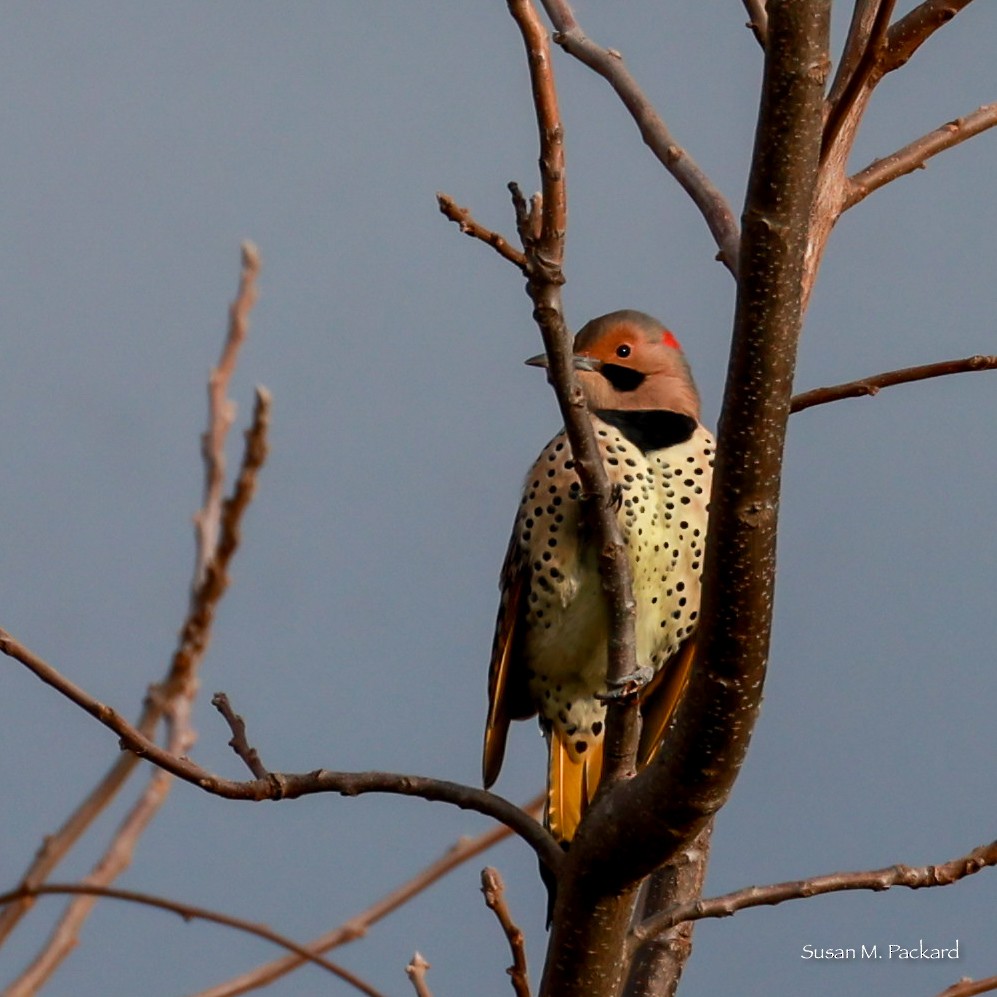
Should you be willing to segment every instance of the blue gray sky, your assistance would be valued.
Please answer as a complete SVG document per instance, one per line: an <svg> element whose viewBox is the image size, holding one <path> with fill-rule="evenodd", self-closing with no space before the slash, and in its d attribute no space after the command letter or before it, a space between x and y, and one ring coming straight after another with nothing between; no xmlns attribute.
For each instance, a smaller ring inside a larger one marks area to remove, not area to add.
<svg viewBox="0 0 997 997"><path fill-rule="evenodd" d="M514 232L504 184L537 185L535 134L522 46L504 3L100 3L8 6L0 36L0 85L5 96L0 147L0 417L3 427L1 623L75 681L130 716L167 663L187 601L207 373L219 350L244 237L261 247L261 298L233 388L245 421L257 382L274 393L272 449L204 668L195 758L229 776L243 775L208 695L225 689L271 768L400 769L476 783L498 573L525 468L559 424L544 378L520 362L539 348L519 273L438 215L433 193L444 189L491 227ZM718 821L708 893L824 872L946 860L992 837L997 793L993 720L997 374L973 374L904 387L794 416L787 453L774 642L764 707L742 777ZM799 362L799 389L939 359L995 351L997 210L992 192L997 135L987 133L880 192L840 220L812 303ZM320 798L277 805L230 804L178 785L120 884L249 917L304 940L349 917L486 820L418 800ZM572 326L613 308L636 307L660 316L685 343L712 423L720 406L734 291L695 208L653 160L606 84L558 54L571 198L566 304ZM933 994L960 977L993 974L994 878L986 873L949 890L835 896L700 924L682 994ZM739 3L631 3L577 3L586 31L621 52L682 142L739 208L749 159L761 59ZM116 755L115 738L24 671L8 663L0 696L2 885L12 886L38 846ZM196 992L275 954L251 938L109 901L88 922L81 944L46 993L163 996ZM391 995L410 991L402 971L415 948L429 958L435 993L507 994L507 948L478 891L478 860L429 891L338 957ZM997 7L975 3L879 89L856 148L855 168L992 98ZM542 890L528 849L508 842L486 858L503 873L537 975L545 945ZM961 944L960 963L816 963L800 960L803 945L917 944ZM517 727L498 791L523 801L541 786L544 747L534 726ZM4 984L34 952L59 906L44 900L0 957ZM125 806L122 801L57 875L82 876ZM307 968L269 990L280 997L348 991Z"/></svg>

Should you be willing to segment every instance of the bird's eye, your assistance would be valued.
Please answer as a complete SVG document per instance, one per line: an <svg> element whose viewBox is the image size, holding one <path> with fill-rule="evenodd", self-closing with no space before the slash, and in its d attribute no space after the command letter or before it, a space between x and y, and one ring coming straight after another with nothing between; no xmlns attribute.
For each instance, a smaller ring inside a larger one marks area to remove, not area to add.
<svg viewBox="0 0 997 997"><path fill-rule="evenodd" d="M627 344L620 344L616 349L616 355L621 358L627 358L631 353L631 346Z"/></svg>

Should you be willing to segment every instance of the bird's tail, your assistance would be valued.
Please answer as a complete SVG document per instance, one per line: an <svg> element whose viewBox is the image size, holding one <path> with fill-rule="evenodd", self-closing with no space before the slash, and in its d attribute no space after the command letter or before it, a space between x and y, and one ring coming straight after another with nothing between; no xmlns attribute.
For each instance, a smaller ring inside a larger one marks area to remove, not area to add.
<svg viewBox="0 0 997 997"><path fill-rule="evenodd" d="M565 735L553 727L548 734L549 744L549 759L545 821L548 830L559 842L568 842L573 838L582 815L594 796L601 776L603 761L603 743L601 738L591 743L588 751L581 755L573 755L569 750Z"/></svg>
<svg viewBox="0 0 997 997"><path fill-rule="evenodd" d="M549 831L559 842L566 843L572 840L585 810L596 794L603 768L603 737L588 741L588 750L581 754L569 750L567 737L552 724L548 731L549 757L545 822ZM694 661L695 643L690 638L658 673L641 693L642 730L636 762L638 771L648 765L655 756L683 693Z"/></svg>

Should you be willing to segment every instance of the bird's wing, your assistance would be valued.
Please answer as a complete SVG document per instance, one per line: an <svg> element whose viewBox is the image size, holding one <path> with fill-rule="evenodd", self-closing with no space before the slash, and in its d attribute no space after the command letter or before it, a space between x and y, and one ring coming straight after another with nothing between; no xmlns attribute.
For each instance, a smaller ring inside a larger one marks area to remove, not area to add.
<svg viewBox="0 0 997 997"><path fill-rule="evenodd" d="M489 671L488 690L489 704L484 737L483 762L483 780L486 789L494 783L501 768L510 720L527 718L535 713L529 694L526 671L521 662L519 648L529 567L520 551L517 527L513 533L503 567L501 579L501 597Z"/></svg>
<svg viewBox="0 0 997 997"><path fill-rule="evenodd" d="M680 648L663 666L644 690L641 702L642 725L637 760L638 769L643 768L651 761L660 746L666 730L687 683L695 655L695 638L691 637L684 641Z"/></svg>

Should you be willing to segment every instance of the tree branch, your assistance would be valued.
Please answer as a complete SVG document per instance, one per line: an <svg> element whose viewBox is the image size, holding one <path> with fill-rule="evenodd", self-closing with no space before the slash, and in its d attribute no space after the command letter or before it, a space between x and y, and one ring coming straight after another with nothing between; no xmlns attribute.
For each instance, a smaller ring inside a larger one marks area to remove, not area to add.
<svg viewBox="0 0 997 997"><path fill-rule="evenodd" d="M321 770L300 774L269 772L267 778L240 782L221 778L184 757L174 756L143 735L112 708L100 702L58 672L0 628L0 651L24 664L39 678L75 703L119 736L122 747L211 794L230 799L252 801L291 799L318 793L333 792L348 796L370 793L385 793L417 797L430 801L444 802L494 818L507 826L530 845L543 863L556 873L563 856L562 851L544 829L515 805L496 795L477 788L427 777L381 772L350 773Z"/></svg>
<svg viewBox="0 0 997 997"><path fill-rule="evenodd" d="M765 0L741 0L749 16L749 21L747 25L764 51L767 44L768 22Z"/></svg>
<svg viewBox="0 0 997 997"><path fill-rule="evenodd" d="M224 499L224 442L234 416L234 405L227 396L239 349L246 338L250 312L256 299L256 283L260 267L259 253L248 241L241 248L241 274L236 297L230 308L228 330L218 367L212 372L209 388L208 428L202 438L205 477L203 506L195 518L195 559L189 609L167 674L161 682L150 689L135 727L144 736L151 739L161 718L172 716L170 737L178 743L193 744L193 731L176 731L176 721L189 712L180 702L191 699L196 691L194 675L208 643L215 605L224 593L224 586L206 586L209 565L216 559L218 534L223 536L226 565L231 558L238 541L239 520L252 494L252 484L244 482L242 499L227 508ZM123 754L53 836L48 836L22 879L22 887L36 887L44 881L102 811L111 803L138 764L137 756ZM169 785L157 774L131 810L92 875L102 882L110 882L129 861L134 843L165 800ZM261 396L254 425L254 444L248 445L241 476L254 477L265 453L266 409ZM0 914L0 945L26 912L31 902L8 905ZM91 903L81 900L69 905L58 930L69 931L69 923L81 924Z"/></svg>
<svg viewBox="0 0 997 997"><path fill-rule="evenodd" d="M215 693L212 698L211 702L227 722L233 735L228 744L244 762L254 777L258 779L268 778L269 772L263 764L258 752L248 741L244 719L234 711L226 694L222 693Z"/></svg>
<svg viewBox="0 0 997 997"><path fill-rule="evenodd" d="M620 951L629 925L629 889L696 835L727 798L746 751L759 706L768 653L775 566L775 545L782 456L802 313L803 275L819 163L830 0L768 0L769 32L761 106L740 246L738 301L712 493L697 659L664 752L636 777L598 795L569 852L558 885L550 952L542 993L563 997L619 990ZM571 917L558 914L585 911L585 918Z"/></svg>
<svg viewBox="0 0 997 997"><path fill-rule="evenodd" d="M775 544L782 458L798 338L802 322L800 280L816 174L829 7L827 0L769 0L770 34L763 99L745 216L740 287L712 492L697 661L679 707L666 752L615 795L613 810L604 812L599 838L585 839L568 857L610 878L606 890L638 878L666 860L682 842L688 840L725 801L745 753L757 713L767 664L775 567Z"/></svg>
<svg viewBox="0 0 997 997"><path fill-rule="evenodd" d="M846 398L876 395L881 388L957 373L997 369L997 355L977 355L962 359L940 362L896 370L833 386L813 389L796 395L792 398L791 411L795 413L812 407Z"/></svg>
<svg viewBox="0 0 997 997"><path fill-rule="evenodd" d="M480 835L470 838L462 837L438 859L373 904L338 927L306 943L306 948L315 953L322 953L364 937L372 926L397 909L458 866L475 857L511 835L511 830L503 825L496 825ZM295 954L272 961L192 996L197 997L234 997L266 986L302 965L305 960ZM545 796L541 794L521 807L525 812L536 818L542 809Z"/></svg>
<svg viewBox="0 0 997 997"><path fill-rule="evenodd" d="M863 56L867 51L877 13L880 8L880 0L855 0L848 31L842 49L841 56L827 98L828 109L839 103Z"/></svg>
<svg viewBox="0 0 997 997"><path fill-rule="evenodd" d="M510 0L509 8L520 29L527 52L539 135L542 196L528 208L517 186L512 185L513 199L527 262L527 292L534 304L534 317L540 329L548 361L548 372L562 415L585 502L583 514L593 531L609 622L607 681L612 689L636 671L635 608L627 553L622 537L608 479L596 442L587 406L576 380L572 357L572 339L564 321L560 288L564 281L562 268L567 217L567 200L564 175L563 134L551 61L548 33L531 2ZM639 717L635 696L626 696L608 702L601 789L633 773L639 735Z"/></svg>
<svg viewBox="0 0 997 997"><path fill-rule="evenodd" d="M44 884L33 888L24 886L0 895L0 904L6 905L23 899L49 895L81 895L116 899L175 913L186 921L201 920L231 928L260 938L291 951L302 960L313 963L343 980L370 997L384 997L381 993L347 970L310 951L293 940L265 926L204 908L193 906L150 894L90 884Z"/></svg>
<svg viewBox="0 0 997 997"><path fill-rule="evenodd" d="M750 887L721 896L677 905L645 921L633 930L631 938L638 945L646 943L679 923L707 918L727 917L743 909L760 906L773 906L789 901L838 892L861 890L884 891L897 886L912 889L947 886L987 868L997 865L997 840L975 849L966 855L941 864L916 867L897 865L871 871L835 873L761 887Z"/></svg>
<svg viewBox="0 0 997 997"><path fill-rule="evenodd" d="M117 828L103 854L83 882L88 891L77 890L74 898L65 908L39 952L4 992L5 997L28 997L37 994L79 943L79 933L104 890L130 866L139 840L165 802L172 784L171 775L156 768L150 777L144 790ZM169 731L168 750L176 754L183 754L193 745L195 737L188 720L187 700L179 697L167 706ZM24 892L21 903L33 900L31 892ZM22 883L21 890L31 890Z"/></svg>
<svg viewBox="0 0 997 997"><path fill-rule="evenodd" d="M964 978L942 991L937 997L975 997L980 994L997 990L997 975L975 981L968 978Z"/></svg>
<svg viewBox="0 0 997 997"><path fill-rule="evenodd" d="M448 195L439 191L436 196L439 208L443 215L458 225L461 232L481 241L489 245L504 258L515 265L525 274L526 270L526 260L524 254L510 245L503 236L487 228L476 221L468 208L461 207Z"/></svg>
<svg viewBox="0 0 997 997"><path fill-rule="evenodd" d="M434 997L425 980L426 972L432 967L417 950L406 968L406 973L411 981L418 997Z"/></svg>
<svg viewBox="0 0 997 997"><path fill-rule="evenodd" d="M623 997L674 997L684 968L691 954L694 923L684 921L641 945L636 944L631 933L625 951L630 971ZM693 901L701 896L707 868L712 834L712 822L708 822L695 840L677 852L663 867L652 874L645 885L638 923L642 923L664 910L670 910L677 904Z"/></svg>
<svg viewBox="0 0 997 997"><path fill-rule="evenodd" d="M604 78L618 95L636 123L642 138L660 162L690 196L704 218L718 248L718 258L736 278L739 236L737 221L727 201L685 149L677 143L663 120L627 69L619 53L600 46L587 37L581 29L567 0L541 0L556 31L554 39L564 50Z"/></svg>
<svg viewBox="0 0 997 997"><path fill-rule="evenodd" d="M953 18L971 2L971 0L926 0L891 26L887 36L883 67L884 72L894 71L904 65L922 44L936 31Z"/></svg>
<svg viewBox="0 0 997 997"><path fill-rule="evenodd" d="M487 907L494 912L508 941L513 959L513 964L507 971L511 979L513 989L517 997L530 997L530 993L524 936L522 931L513 921L504 897L504 884L497 870L487 866L481 873L482 890Z"/></svg>
<svg viewBox="0 0 997 997"><path fill-rule="evenodd" d="M839 69L845 69L847 62L854 60L854 69L842 84L837 99L831 98L822 141L822 161L828 157L846 120L853 111L858 112L858 106L863 94L872 90L883 74L881 63L890 19L896 0L857 0L853 22L846 48L846 58ZM836 78L831 95L839 86Z"/></svg>
<svg viewBox="0 0 997 997"><path fill-rule="evenodd" d="M970 114L953 120L917 139L890 155L875 161L851 177L847 183L842 209L847 210L887 183L923 167L928 159L947 149L951 148L984 131L997 125L997 102L982 106Z"/></svg>

